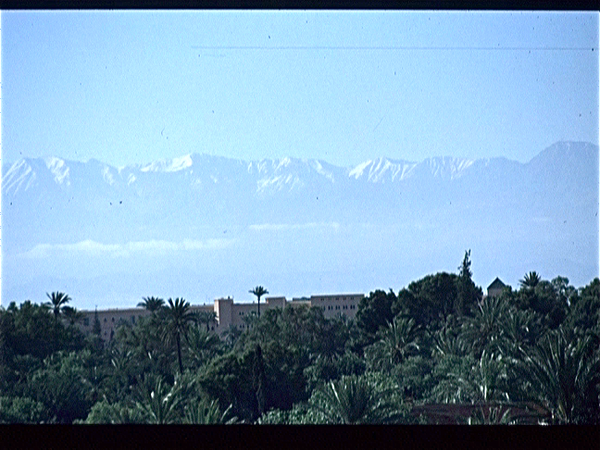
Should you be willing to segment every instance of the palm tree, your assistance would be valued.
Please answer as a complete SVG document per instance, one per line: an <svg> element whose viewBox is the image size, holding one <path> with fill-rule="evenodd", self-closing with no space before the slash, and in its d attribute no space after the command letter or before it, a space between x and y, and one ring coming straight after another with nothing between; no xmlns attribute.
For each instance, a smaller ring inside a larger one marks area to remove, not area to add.
<svg viewBox="0 0 600 450"><path fill-rule="evenodd" d="M172 386L168 386L160 376L148 376L143 382L138 385L137 398L134 412L145 418L145 423L152 424L170 424L178 422L179 418L178 411L183 400L182 396L177 385Z"/></svg>
<svg viewBox="0 0 600 450"><path fill-rule="evenodd" d="M189 330L190 324L196 321L196 316L190 309L190 304L182 298L176 298L174 302L170 297L165 312L162 337L169 341L174 338L176 344L177 350L180 373L183 373L183 367L181 351L181 337L187 338L187 334Z"/></svg>
<svg viewBox="0 0 600 450"><path fill-rule="evenodd" d="M163 299L156 297L151 296L149 297L143 297L143 301L138 303L137 307L144 307L148 312L154 313L158 311L163 307L165 303Z"/></svg>
<svg viewBox="0 0 600 450"><path fill-rule="evenodd" d="M432 350L432 355L438 358L442 358L450 356L454 356L461 357L465 355L469 352L468 346L462 335L457 333L452 327L444 326L433 333L429 331L427 333L431 340L433 345Z"/></svg>
<svg viewBox="0 0 600 450"><path fill-rule="evenodd" d="M521 355L519 349L533 345L542 337L543 329L540 317L530 310L509 309L509 313L504 316L501 325L502 330L501 335L501 340L499 348L501 354L519 359Z"/></svg>
<svg viewBox="0 0 600 450"><path fill-rule="evenodd" d="M471 346L474 356L478 359L485 349L493 352L498 349L502 332L502 324L508 314L508 305L502 297L487 297L484 301L480 302L475 310L473 317L467 317L463 323L461 333L463 340Z"/></svg>
<svg viewBox="0 0 600 450"><path fill-rule="evenodd" d="M198 366L208 361L218 353L222 343L218 335L214 333L207 332L199 325L190 328L187 341L189 350L193 361Z"/></svg>
<svg viewBox="0 0 600 450"><path fill-rule="evenodd" d="M380 332L381 339L383 343L387 353L395 363L400 363L413 352L419 350L418 339L419 330L415 323L414 319L397 316L388 327Z"/></svg>
<svg viewBox="0 0 600 450"><path fill-rule="evenodd" d="M54 316L58 321L58 317L65 306L71 299L67 294L60 292L52 292L52 294L45 293L50 300L50 302L47 302L46 305L50 306L53 311Z"/></svg>
<svg viewBox="0 0 600 450"><path fill-rule="evenodd" d="M524 360L521 366L521 373L523 377L531 386L531 391L536 393L541 404L551 412L554 421L560 423L576 423L581 420L585 421L586 410L591 403L596 405L591 408L598 409L598 395L596 387L600 381L600 356L593 350L598 344L589 335L582 339L569 338L560 327L559 329L546 335L542 342L530 351L522 351Z"/></svg>
<svg viewBox="0 0 600 450"><path fill-rule="evenodd" d="M196 313L198 323L205 324L206 326L206 331L209 332L210 330L210 324L216 321L217 316L216 312L212 311L203 311L201 310Z"/></svg>
<svg viewBox="0 0 600 450"><path fill-rule="evenodd" d="M400 407L402 401L393 397L397 389L385 389L372 382L363 376L346 376L337 381L332 381L323 387L316 390L310 400L310 405L323 415L327 424L379 424L397 422L404 414Z"/></svg>
<svg viewBox="0 0 600 450"><path fill-rule="evenodd" d="M368 353L372 354L372 359L378 369L386 368L390 369L396 365L401 363L409 356L419 351L418 338L419 331L413 318L408 319L400 316L396 316L393 321L385 328L380 329L377 334L379 340L370 346Z"/></svg>
<svg viewBox="0 0 600 450"><path fill-rule="evenodd" d="M536 285L541 281L541 277L540 276L537 272L533 271L525 275L523 279L518 281L520 282L521 287L526 288L535 288Z"/></svg>
<svg viewBox="0 0 600 450"><path fill-rule="evenodd" d="M232 406L232 404L222 412L217 401L213 400L209 401L205 399L202 399L190 407L186 408L183 423L190 424L201 424L205 425L212 424L231 424L236 422L236 417L228 419Z"/></svg>
<svg viewBox="0 0 600 450"><path fill-rule="evenodd" d="M85 316L83 312L80 311L73 307L67 306L63 306L62 311L64 315L68 320L70 324L70 325L74 325L76 322L80 320Z"/></svg>
<svg viewBox="0 0 600 450"><path fill-rule="evenodd" d="M261 296L262 296L269 293L263 286L258 286L248 292L251 293L257 296L258 304L258 310L257 308L258 313L258 317L260 317L260 300Z"/></svg>

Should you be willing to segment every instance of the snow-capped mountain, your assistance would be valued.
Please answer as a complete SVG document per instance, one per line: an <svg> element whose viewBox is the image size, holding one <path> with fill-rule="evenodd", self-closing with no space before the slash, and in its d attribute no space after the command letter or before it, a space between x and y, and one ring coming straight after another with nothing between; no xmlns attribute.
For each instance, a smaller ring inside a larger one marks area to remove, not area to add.
<svg viewBox="0 0 600 450"><path fill-rule="evenodd" d="M85 163L69 161L55 157L22 159L3 169L3 193L6 198L16 197L27 191L46 190L52 185L67 189L78 190L80 184L96 184L101 181L116 190L126 189L134 184L141 185L148 181L154 182L161 178L173 182L177 178L190 186L226 183L236 183L243 186L251 182L255 194L266 191L289 191L315 183L329 184L359 181L376 184L399 183L412 179L421 182L436 180L454 181L465 175L493 171L501 166L505 169L512 165L516 169L531 168L535 171L550 169L554 172L563 165L585 167L589 158L594 156L595 149L591 144L583 145L565 143L551 147L524 165L499 158L477 160L447 157L429 158L420 163L382 158L367 161L351 168L336 167L323 161L288 158L277 160L244 161L201 154L185 155L181 157L156 161L149 164L116 168L93 159ZM578 150L570 150L574 145Z"/></svg>
<svg viewBox="0 0 600 450"><path fill-rule="evenodd" d="M165 248L204 248L207 242L215 243L237 230L236 242L259 242L277 254L288 255L283 264L293 270L302 261L321 260L325 266L335 260L339 271L349 264L365 276L357 260L385 257L387 251L400 255L428 254L433 259L445 247L484 248L493 264L509 266L516 257L511 247L548 250L536 259L571 260L597 271L598 241L598 147L589 143L558 142L524 164L503 158L477 159L439 157L417 162L379 158L366 161L354 167L337 167L324 161L290 158L247 161L203 154L189 154L176 158L117 168L93 159L84 163L55 157L22 159L2 167L2 225L3 287L32 267L32 257L54 249L70 249L69 245L88 242L92 249L112 249L111 245L131 245L125 248L156 248L162 242L189 242L181 246L165 244ZM236 259L253 261L251 247L237 248Z"/></svg>

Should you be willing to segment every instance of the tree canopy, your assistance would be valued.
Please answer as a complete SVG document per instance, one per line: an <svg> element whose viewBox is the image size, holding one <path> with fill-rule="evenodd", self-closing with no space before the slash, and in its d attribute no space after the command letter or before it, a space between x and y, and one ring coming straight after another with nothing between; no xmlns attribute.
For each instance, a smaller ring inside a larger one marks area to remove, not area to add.
<svg viewBox="0 0 600 450"><path fill-rule="evenodd" d="M295 305L265 310L248 328L213 331L214 314L194 314L184 298L169 298L166 303L155 297L144 297L143 306L154 313L120 325L113 339L105 342L95 333L85 336L80 330L76 307L66 305L67 294L56 293L49 305L27 301L0 309L0 423L179 423L210 424L239 423L272 424L495 423L600 424L600 280L596 278L577 290L565 276L547 280L530 271L517 290L507 289L499 296L485 297L471 279L470 252L466 252L457 274L435 273L412 282L398 291L375 290L361 300L355 319L326 318L322 308Z"/></svg>

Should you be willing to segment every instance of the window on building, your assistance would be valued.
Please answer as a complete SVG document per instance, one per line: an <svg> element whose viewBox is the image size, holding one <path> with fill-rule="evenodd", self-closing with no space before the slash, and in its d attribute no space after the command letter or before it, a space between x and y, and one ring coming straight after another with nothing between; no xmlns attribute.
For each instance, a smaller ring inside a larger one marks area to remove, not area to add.
<svg viewBox="0 0 600 450"><path fill-rule="evenodd" d="M340 307L338 304L336 307L336 310L339 310L340 308Z"/></svg>
<svg viewBox="0 0 600 450"><path fill-rule="evenodd" d="M84 326L89 326L89 318L84 318L83 321Z"/></svg>
<svg viewBox="0 0 600 450"><path fill-rule="evenodd" d="M107 318L104 318L104 323L108 322L107 321Z"/></svg>
<svg viewBox="0 0 600 450"><path fill-rule="evenodd" d="M135 323L135 316L131 316L131 321L134 325Z"/></svg>
<svg viewBox="0 0 600 450"><path fill-rule="evenodd" d="M111 321L114 323L115 319L116 318L112 317Z"/></svg>

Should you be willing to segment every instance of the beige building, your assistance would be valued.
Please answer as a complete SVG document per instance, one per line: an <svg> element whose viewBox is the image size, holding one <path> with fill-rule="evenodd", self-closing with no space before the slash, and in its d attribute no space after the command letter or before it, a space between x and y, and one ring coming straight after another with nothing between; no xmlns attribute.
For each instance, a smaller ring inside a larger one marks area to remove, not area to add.
<svg viewBox="0 0 600 450"><path fill-rule="evenodd" d="M362 294L335 294L331 295L313 295L310 299L310 305L313 307L321 307L324 311L324 316L327 318L332 318L340 316L344 316L350 318L354 318L358 309L359 301L365 296Z"/></svg>
<svg viewBox="0 0 600 450"><path fill-rule="evenodd" d="M275 308L295 307L304 306L322 308L326 318L342 317L353 318L356 314L360 300L365 296L362 294L335 294L331 295L314 295L308 298L293 299L289 301L284 297L267 297L261 304L261 312ZM207 311L216 313L216 321L209 325L209 330L222 334L231 327L236 327L244 331L248 325L244 318L257 313L257 303L234 303L233 299L229 297L215 300L213 305L191 305L191 311ZM79 323L80 329L86 334L92 333L96 314L100 323L102 340L109 341L114 338L118 326L124 322L135 325L140 318L151 314L141 306L136 308L114 309L91 311L83 311L84 317Z"/></svg>
<svg viewBox="0 0 600 450"><path fill-rule="evenodd" d="M113 338L118 326L124 322L135 325L140 317L146 316L150 314L146 309L138 308L115 309L111 309L91 311L81 311L84 315L82 320L78 322L79 328L86 334L93 333L95 317L97 316L100 323L100 334L103 340L107 341Z"/></svg>

